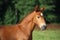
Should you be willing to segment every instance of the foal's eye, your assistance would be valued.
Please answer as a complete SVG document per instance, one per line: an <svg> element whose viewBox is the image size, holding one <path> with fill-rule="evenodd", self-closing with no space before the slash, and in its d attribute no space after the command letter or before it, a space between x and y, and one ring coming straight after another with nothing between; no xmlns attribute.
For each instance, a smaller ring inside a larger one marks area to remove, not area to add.
<svg viewBox="0 0 60 40"><path fill-rule="evenodd" d="M36 18L41 18L39 16Z"/></svg>

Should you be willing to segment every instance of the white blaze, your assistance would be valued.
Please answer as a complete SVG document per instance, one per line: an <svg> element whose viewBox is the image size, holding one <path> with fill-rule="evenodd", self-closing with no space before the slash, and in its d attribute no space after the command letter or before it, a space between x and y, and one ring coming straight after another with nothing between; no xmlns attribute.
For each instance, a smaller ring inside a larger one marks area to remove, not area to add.
<svg viewBox="0 0 60 40"><path fill-rule="evenodd" d="M43 16L43 13L41 13L41 16Z"/></svg>

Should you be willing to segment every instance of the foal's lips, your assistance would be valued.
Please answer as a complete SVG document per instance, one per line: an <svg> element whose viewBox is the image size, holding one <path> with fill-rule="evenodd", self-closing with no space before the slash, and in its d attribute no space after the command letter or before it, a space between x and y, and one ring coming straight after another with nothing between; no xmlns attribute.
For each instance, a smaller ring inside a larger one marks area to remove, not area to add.
<svg viewBox="0 0 60 40"><path fill-rule="evenodd" d="M41 30L46 30L47 26L45 25L44 24L41 28Z"/></svg>

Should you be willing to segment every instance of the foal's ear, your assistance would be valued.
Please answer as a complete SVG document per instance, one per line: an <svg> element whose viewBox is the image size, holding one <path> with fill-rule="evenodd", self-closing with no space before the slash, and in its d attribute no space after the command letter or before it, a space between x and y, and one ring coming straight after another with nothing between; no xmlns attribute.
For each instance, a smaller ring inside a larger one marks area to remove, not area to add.
<svg viewBox="0 0 60 40"><path fill-rule="evenodd" d="M45 7L44 7L39 10L42 12L45 10Z"/></svg>
<svg viewBox="0 0 60 40"><path fill-rule="evenodd" d="M37 4L34 9L34 11L38 12L37 11L39 10L39 6Z"/></svg>

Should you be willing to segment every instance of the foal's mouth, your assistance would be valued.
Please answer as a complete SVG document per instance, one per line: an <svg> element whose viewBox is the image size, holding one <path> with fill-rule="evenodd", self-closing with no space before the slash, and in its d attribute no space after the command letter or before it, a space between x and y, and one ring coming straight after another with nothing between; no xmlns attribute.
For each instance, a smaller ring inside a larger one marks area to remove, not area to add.
<svg viewBox="0 0 60 40"><path fill-rule="evenodd" d="M46 30L47 26L45 25L44 25L39 28L42 30Z"/></svg>

